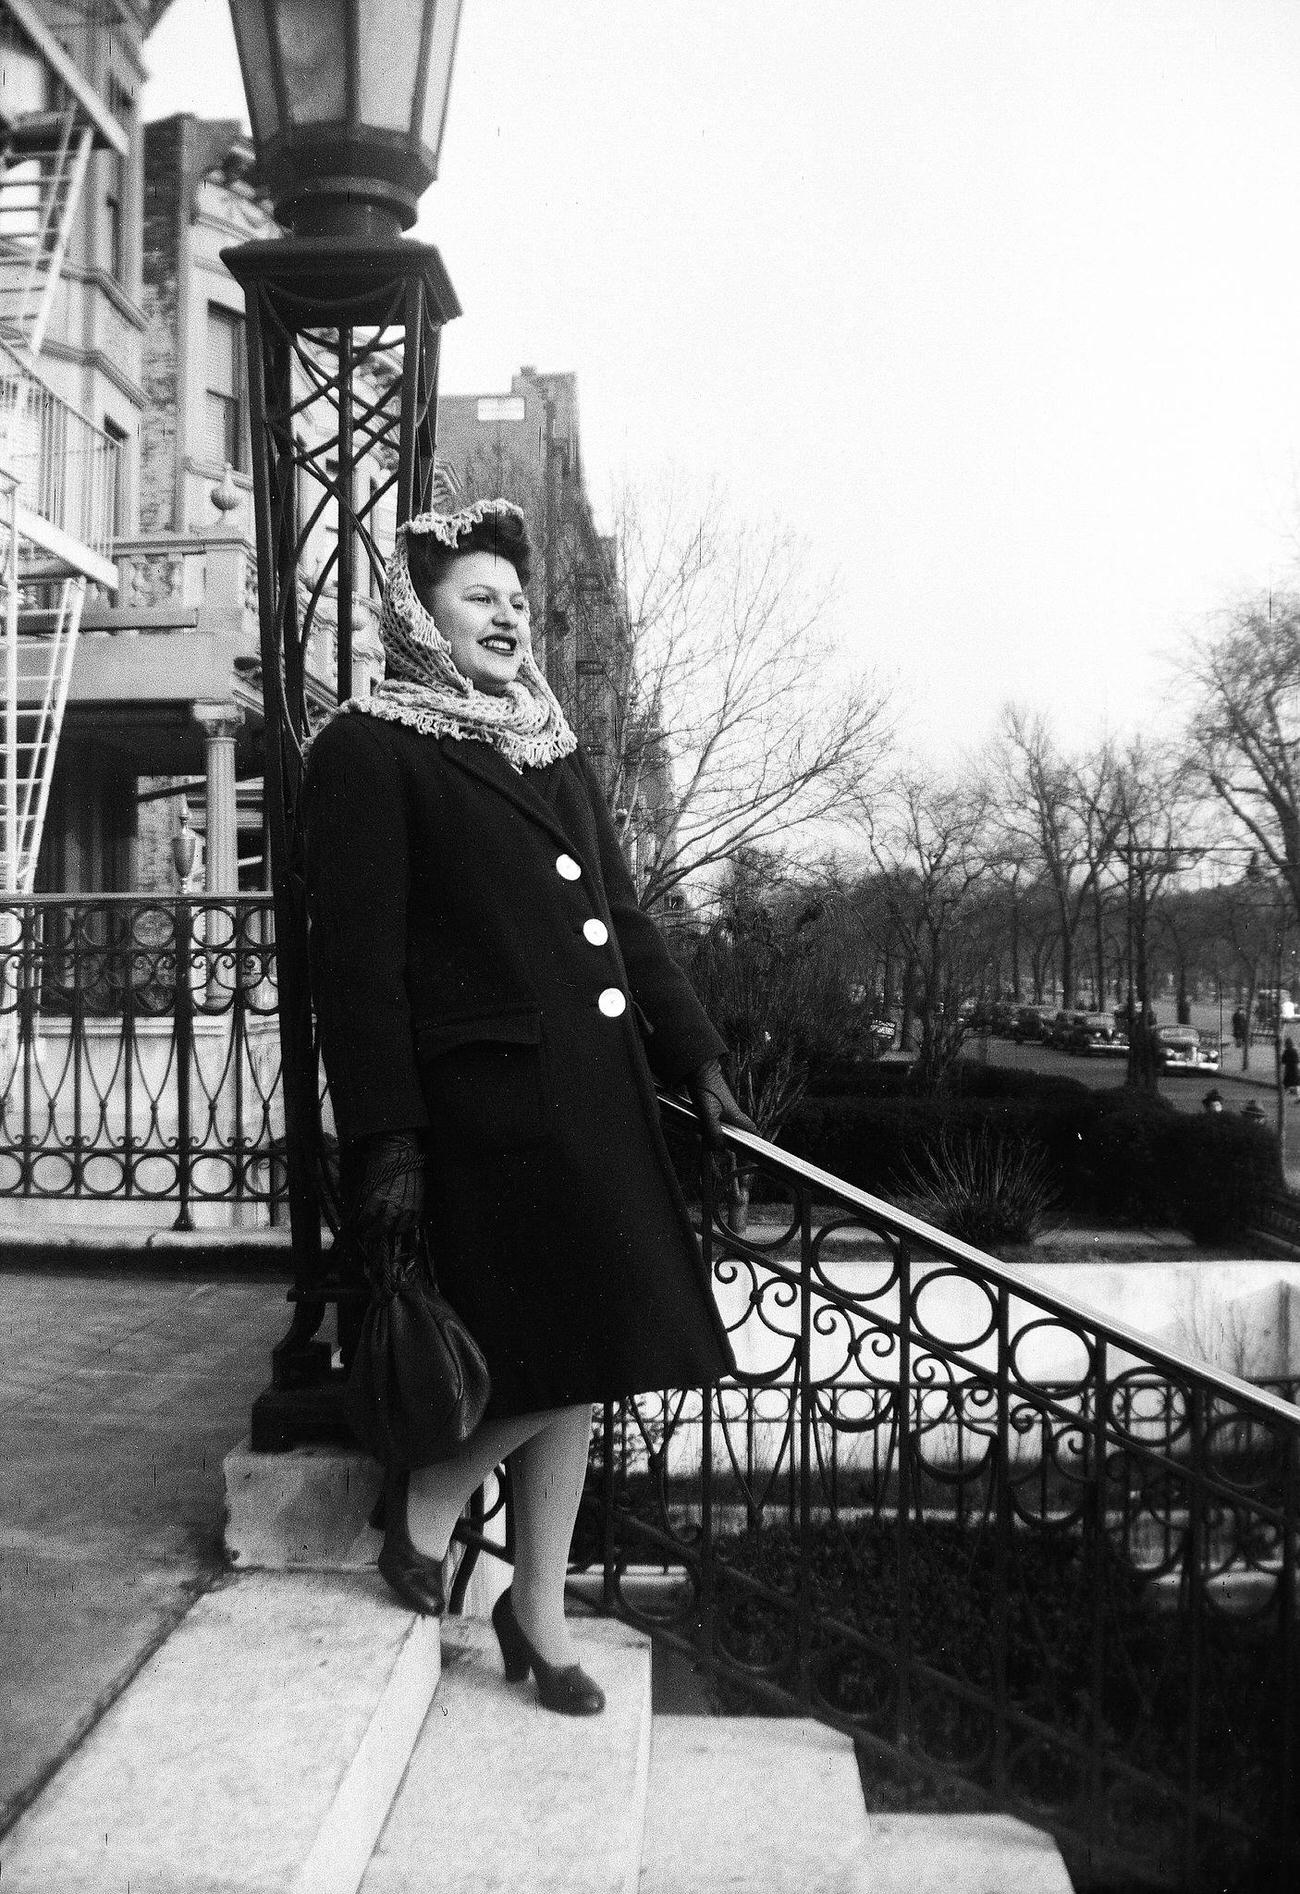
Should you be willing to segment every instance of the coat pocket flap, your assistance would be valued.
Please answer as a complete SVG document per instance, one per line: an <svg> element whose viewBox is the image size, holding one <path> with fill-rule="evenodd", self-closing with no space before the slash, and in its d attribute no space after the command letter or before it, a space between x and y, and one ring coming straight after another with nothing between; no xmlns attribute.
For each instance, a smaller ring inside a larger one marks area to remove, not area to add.
<svg viewBox="0 0 1300 1894"><path fill-rule="evenodd" d="M541 1041L541 1017L538 1009L524 1009L425 1023L417 1026L415 1035L418 1055L422 1058L434 1057L461 1046L484 1043L520 1045L539 1045Z"/></svg>

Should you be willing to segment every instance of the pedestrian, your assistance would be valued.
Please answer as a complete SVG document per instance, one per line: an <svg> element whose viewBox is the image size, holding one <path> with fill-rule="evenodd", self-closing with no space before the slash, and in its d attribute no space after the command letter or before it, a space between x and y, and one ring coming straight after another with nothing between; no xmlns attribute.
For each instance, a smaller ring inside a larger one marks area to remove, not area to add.
<svg viewBox="0 0 1300 1894"><path fill-rule="evenodd" d="M735 1365L664 1141L654 1083L686 1088L711 1142L723 1122L753 1131L722 1077L723 1043L639 902L600 786L532 655L527 601L530 549L522 511L502 499L408 521L388 563L381 627L387 679L371 698L347 703L311 744L305 789L312 984L338 1137L346 1223L373 1252L427 1230L441 1291L484 1353L493 1385L483 1422L457 1456L423 1468L386 1468L381 1573L408 1606L433 1615L443 1610L443 1561L466 1501L502 1461L509 1466L516 1538L512 1582L492 1613L508 1678L535 1676L543 1705L572 1715L600 1711L604 1695L577 1663L564 1614L564 1577L587 1464L592 1404L645 1391L710 1386Z"/></svg>
<svg viewBox="0 0 1300 1894"><path fill-rule="evenodd" d="M1245 1044L1247 1029L1247 1016L1242 1006L1238 1005L1232 1015L1232 1028L1235 1045L1239 1048Z"/></svg>
<svg viewBox="0 0 1300 1894"><path fill-rule="evenodd" d="M1281 1068L1283 1083L1288 1095L1294 1098L1300 1095L1300 1055L1291 1036L1287 1035L1284 1041L1281 1057Z"/></svg>
<svg viewBox="0 0 1300 1894"><path fill-rule="evenodd" d="M1211 1114L1221 1113L1223 1109L1223 1101L1221 1093L1213 1087L1202 1099L1202 1107L1205 1112Z"/></svg>

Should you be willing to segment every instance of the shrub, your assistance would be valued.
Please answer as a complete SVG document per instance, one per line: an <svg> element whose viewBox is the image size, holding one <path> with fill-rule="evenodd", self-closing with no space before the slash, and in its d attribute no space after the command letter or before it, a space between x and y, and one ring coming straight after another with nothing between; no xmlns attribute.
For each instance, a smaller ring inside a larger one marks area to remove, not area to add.
<svg viewBox="0 0 1300 1894"><path fill-rule="evenodd" d="M1259 1223L1262 1200L1283 1188L1277 1141L1266 1128L1227 1114L1200 1114L1181 1117L1176 1128L1168 1128L1159 1160L1169 1196L1170 1221L1187 1230L1198 1244L1218 1244Z"/></svg>
<svg viewBox="0 0 1300 1894"><path fill-rule="evenodd" d="M950 1070L941 1096L952 1098L1014 1099L1088 1095L1090 1089L1079 1080L968 1060L958 1060ZM839 1062L818 1078L813 1089L817 1097L929 1097L915 1068L898 1060L866 1063Z"/></svg>
<svg viewBox="0 0 1300 1894"><path fill-rule="evenodd" d="M893 1199L915 1187L915 1172L944 1141L970 1136L1036 1144L1043 1152L1060 1210L1082 1219L1181 1228L1202 1244L1221 1242L1258 1221L1261 1199L1281 1185L1276 1141L1269 1131L1228 1114L1180 1114L1165 1100L1125 1089L1093 1093L1071 1081L1052 1080L1031 1090L1012 1089L1005 1096L981 1097L959 1091L939 1096L804 1098L787 1121L782 1142L793 1152L874 1194Z"/></svg>
<svg viewBox="0 0 1300 1894"><path fill-rule="evenodd" d="M927 1215L950 1234L975 1245L995 1249L1005 1244L1033 1242L1056 1196L1051 1167L1042 1146L1019 1137L993 1134L986 1122L975 1132L954 1133L946 1129L911 1169L911 1184L925 1205Z"/></svg>

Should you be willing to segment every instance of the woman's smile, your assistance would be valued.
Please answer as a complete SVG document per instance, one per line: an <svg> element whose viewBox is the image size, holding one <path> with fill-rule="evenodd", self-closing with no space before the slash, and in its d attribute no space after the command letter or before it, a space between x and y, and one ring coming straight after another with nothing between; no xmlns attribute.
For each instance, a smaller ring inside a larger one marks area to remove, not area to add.
<svg viewBox="0 0 1300 1894"><path fill-rule="evenodd" d="M512 562L498 555L481 550L456 558L433 589L430 605L436 627L448 641L455 666L476 688L499 695L513 683L531 646L527 598Z"/></svg>

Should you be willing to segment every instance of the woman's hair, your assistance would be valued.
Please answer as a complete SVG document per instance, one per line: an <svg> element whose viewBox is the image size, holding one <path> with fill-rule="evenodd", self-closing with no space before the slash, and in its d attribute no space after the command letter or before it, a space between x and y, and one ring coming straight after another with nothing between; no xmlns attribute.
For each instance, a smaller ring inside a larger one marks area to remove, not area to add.
<svg viewBox="0 0 1300 1894"><path fill-rule="evenodd" d="M531 575L531 549L525 521L515 509L501 508L487 514L459 534L454 548L445 544L431 532L407 532L407 561L414 591L426 610L430 610L433 590L453 562L459 557L476 552L487 552L503 558L514 566L521 586L527 586Z"/></svg>

